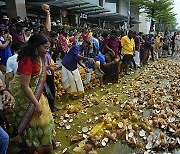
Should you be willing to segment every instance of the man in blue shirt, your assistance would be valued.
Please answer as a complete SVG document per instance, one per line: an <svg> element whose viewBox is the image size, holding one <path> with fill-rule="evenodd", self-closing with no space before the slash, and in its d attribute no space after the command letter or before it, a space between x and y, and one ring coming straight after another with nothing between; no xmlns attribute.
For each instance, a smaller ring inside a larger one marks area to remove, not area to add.
<svg viewBox="0 0 180 154"><path fill-rule="evenodd" d="M93 34L92 38L91 38L93 45L93 56L99 53L99 42L97 34L95 34L97 33Z"/></svg>
<svg viewBox="0 0 180 154"><path fill-rule="evenodd" d="M71 89L71 94L73 94L75 96L84 94L84 89L80 74L77 67L78 63L80 64L80 61L83 60L88 60L92 63L94 63L94 59L82 56L83 51L84 51L90 46L90 42L86 40L81 44L83 45L76 45L72 47L62 60L62 85L65 90Z"/></svg>
<svg viewBox="0 0 180 154"><path fill-rule="evenodd" d="M108 53L105 54L107 55L102 55L104 54L100 53L93 57L94 61L95 61L94 65L92 64L88 61L87 60L85 64L87 68L89 68L90 71L87 73L86 74L86 79L84 83L84 84L88 84L90 82L91 78L91 74L94 69L94 72L98 75L100 82L101 85L103 83L102 79L103 75L106 75L106 77L109 72L108 71L104 72L104 67L106 71L107 70L108 70L112 69L113 65L118 63L119 61L118 57L117 59L116 57L113 61L111 60L109 61L110 54L112 56L113 54L108 52ZM112 77L112 74L109 75Z"/></svg>

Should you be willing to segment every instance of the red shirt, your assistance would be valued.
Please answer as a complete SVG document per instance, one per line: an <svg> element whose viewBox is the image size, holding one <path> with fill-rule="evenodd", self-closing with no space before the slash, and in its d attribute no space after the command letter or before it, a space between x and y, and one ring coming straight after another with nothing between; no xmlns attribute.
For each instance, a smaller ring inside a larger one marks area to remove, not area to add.
<svg viewBox="0 0 180 154"><path fill-rule="evenodd" d="M74 36L70 36L72 37L69 37L69 42L72 43L75 41L75 37Z"/></svg>
<svg viewBox="0 0 180 154"><path fill-rule="evenodd" d="M59 41L60 46L63 52L67 52L69 48L68 47L67 40L66 42L66 37L61 34L60 34L58 39Z"/></svg>
<svg viewBox="0 0 180 154"><path fill-rule="evenodd" d="M34 61L29 57L25 58L23 58L19 61L18 66L17 72L21 73L22 74L34 76L38 74L39 74L40 70L40 66L38 62L39 61Z"/></svg>
<svg viewBox="0 0 180 154"><path fill-rule="evenodd" d="M103 54L106 54L108 52L106 47L105 47L108 43L108 37L104 37L103 40L104 38L103 43Z"/></svg>
<svg viewBox="0 0 180 154"><path fill-rule="evenodd" d="M83 40L87 40L90 41L90 37L87 32L84 32L81 34L83 38Z"/></svg>

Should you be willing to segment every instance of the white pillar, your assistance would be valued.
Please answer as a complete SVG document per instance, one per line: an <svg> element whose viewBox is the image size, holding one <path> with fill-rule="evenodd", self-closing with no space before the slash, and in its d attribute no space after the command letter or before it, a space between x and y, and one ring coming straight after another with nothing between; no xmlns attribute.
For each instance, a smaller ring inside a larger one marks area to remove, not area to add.
<svg viewBox="0 0 180 154"><path fill-rule="evenodd" d="M63 19L62 14L62 10L59 10L59 16L61 24L63 24Z"/></svg>
<svg viewBox="0 0 180 154"><path fill-rule="evenodd" d="M6 8L8 16L11 18L17 18L15 17L20 16L23 21L24 19L27 15L26 16L26 11L25 0L5 0L6 4Z"/></svg>

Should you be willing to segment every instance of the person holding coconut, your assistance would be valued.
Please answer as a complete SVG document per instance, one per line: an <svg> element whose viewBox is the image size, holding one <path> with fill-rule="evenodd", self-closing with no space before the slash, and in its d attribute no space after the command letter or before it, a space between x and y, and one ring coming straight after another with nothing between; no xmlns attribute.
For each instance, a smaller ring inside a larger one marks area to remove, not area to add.
<svg viewBox="0 0 180 154"><path fill-rule="evenodd" d="M117 31L113 30L112 29L110 36L105 43L106 52L114 53L112 58L112 61L116 59L116 58L119 59L121 54L121 48L122 48L120 39L118 37ZM111 81L115 83L118 83L119 77L119 60L118 62L113 64L115 65L109 70L109 74L111 74Z"/></svg>
<svg viewBox="0 0 180 154"><path fill-rule="evenodd" d="M57 57L55 57L52 59L53 53L55 50L58 50L58 34L56 32L52 31L51 30L51 23L50 12L50 8L45 5L42 6L43 11L47 14L44 29L44 34L46 34L50 41L51 46L49 50L45 55L45 59L44 61L46 68L46 83L44 89L45 96L47 97L49 104L49 106L52 112L54 112L58 110L59 109L57 106L56 107L54 102L55 96L55 92L54 75L54 71L56 71L59 67L58 65L54 64L54 63L53 59L56 60ZM54 47L56 48L54 51ZM59 51L55 51L57 52Z"/></svg>
<svg viewBox="0 0 180 154"><path fill-rule="evenodd" d="M21 150L24 153L39 154L52 152L57 146L55 140L55 127L53 118L48 102L47 98L44 96L43 91L46 80L45 55L49 51L50 47L50 43L48 37L43 34L35 34L30 37L27 45L19 52L18 57L18 66L17 73L14 78L10 84L11 93L12 93L16 101L16 105L13 111L14 123L14 127L13 131L16 136L16 141L18 142L18 146ZM45 4L47 13L49 8Z"/></svg>
<svg viewBox="0 0 180 154"><path fill-rule="evenodd" d="M94 60L95 59L82 56L82 53L90 46L90 42L88 40L84 40L82 44L83 45L76 45L72 47L62 60L62 85L64 89L68 91L70 88L70 92L72 96L72 98L77 98L78 94L80 96L84 96L84 89L80 74L77 65L81 63L79 62L82 60L88 60L92 63L94 63Z"/></svg>

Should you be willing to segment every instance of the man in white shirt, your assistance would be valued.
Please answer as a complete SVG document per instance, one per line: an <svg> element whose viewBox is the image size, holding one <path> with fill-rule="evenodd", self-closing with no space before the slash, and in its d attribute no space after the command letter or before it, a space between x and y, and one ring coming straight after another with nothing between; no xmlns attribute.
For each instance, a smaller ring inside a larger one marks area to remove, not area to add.
<svg viewBox="0 0 180 154"><path fill-rule="evenodd" d="M32 34L32 30L30 28L26 28L25 30L24 37L26 43L27 43Z"/></svg>
<svg viewBox="0 0 180 154"><path fill-rule="evenodd" d="M13 72L11 73L16 74L18 65L17 60L18 54L17 53L12 56L8 58L7 63L6 73L8 73Z"/></svg>
<svg viewBox="0 0 180 154"><path fill-rule="evenodd" d="M180 50L180 31L178 31L176 36L175 37L175 54L179 54Z"/></svg>
<svg viewBox="0 0 180 154"><path fill-rule="evenodd" d="M14 55L8 58L6 65L6 72L5 79L6 87L9 88L9 83L13 78L17 71L18 65L17 59L18 55L18 53L21 49L23 47L24 43L20 42L17 43L13 45L12 46L12 50L14 51Z"/></svg>

